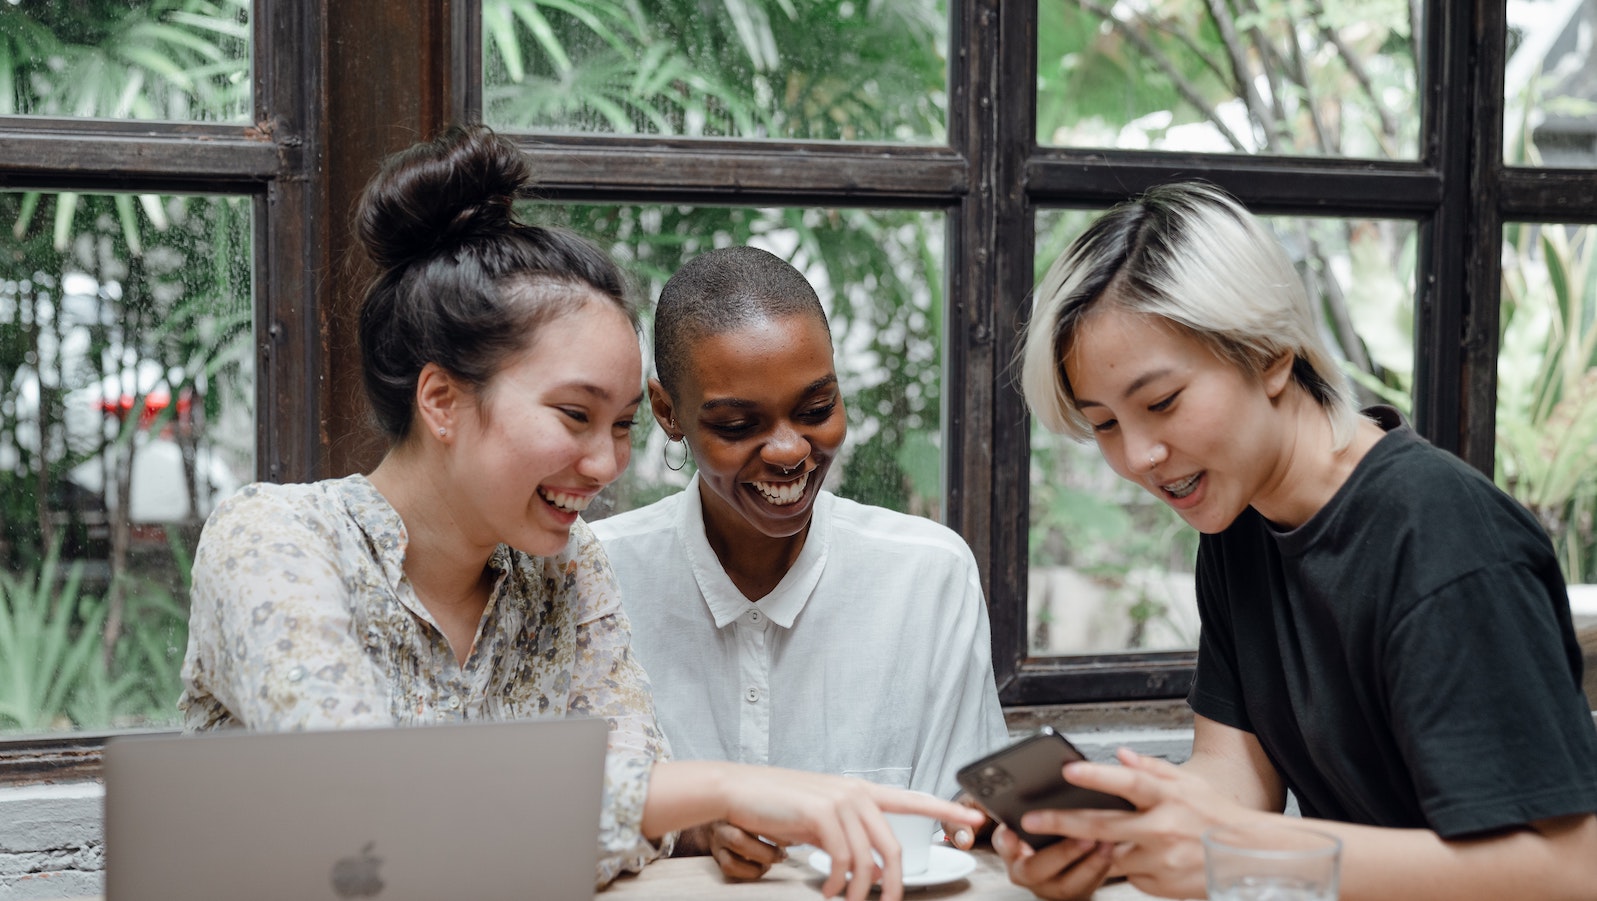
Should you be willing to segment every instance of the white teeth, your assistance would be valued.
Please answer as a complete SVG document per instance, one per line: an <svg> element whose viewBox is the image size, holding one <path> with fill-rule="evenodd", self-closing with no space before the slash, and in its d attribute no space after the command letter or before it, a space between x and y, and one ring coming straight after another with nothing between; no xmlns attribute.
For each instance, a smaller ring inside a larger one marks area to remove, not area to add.
<svg viewBox="0 0 1597 901"><path fill-rule="evenodd" d="M1180 481L1161 486L1162 490L1178 499L1186 497L1193 492L1202 473L1197 473Z"/></svg>
<svg viewBox="0 0 1597 901"><path fill-rule="evenodd" d="M799 500L803 496L809 473L805 474L795 481L786 483L754 482L752 484L766 500L774 505L781 506L791 505Z"/></svg>
<svg viewBox="0 0 1597 901"><path fill-rule="evenodd" d="M538 492L540 496L552 505L566 512L583 512L593 499L594 495L575 495L544 488L540 488Z"/></svg>

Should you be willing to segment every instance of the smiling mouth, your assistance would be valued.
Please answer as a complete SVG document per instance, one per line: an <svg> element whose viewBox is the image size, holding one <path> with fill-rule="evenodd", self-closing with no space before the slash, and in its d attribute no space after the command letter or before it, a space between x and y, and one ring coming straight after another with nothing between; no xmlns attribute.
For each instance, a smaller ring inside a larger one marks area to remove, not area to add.
<svg viewBox="0 0 1597 901"><path fill-rule="evenodd" d="M581 513L589 506L595 495L585 495L571 494L547 488L539 488L537 492L541 498L557 509L569 513Z"/></svg>
<svg viewBox="0 0 1597 901"><path fill-rule="evenodd" d="M1199 472L1179 481L1159 486L1162 491L1176 499L1181 499L1191 494L1196 488L1199 481L1203 474Z"/></svg>
<svg viewBox="0 0 1597 901"><path fill-rule="evenodd" d="M750 483L763 498L773 505L778 506L788 506L797 502L803 497L810 473L805 473L795 481L783 483L777 483L758 481Z"/></svg>

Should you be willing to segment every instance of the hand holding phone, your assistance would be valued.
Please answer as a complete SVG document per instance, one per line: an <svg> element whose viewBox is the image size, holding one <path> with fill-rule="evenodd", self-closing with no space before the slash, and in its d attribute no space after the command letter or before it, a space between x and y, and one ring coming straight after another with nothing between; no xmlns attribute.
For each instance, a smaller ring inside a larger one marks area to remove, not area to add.
<svg viewBox="0 0 1597 901"><path fill-rule="evenodd" d="M1066 763L1085 759L1084 755L1060 734L1047 726L1036 733L962 767L956 774L957 781L978 805L1035 849L1040 849L1060 840L1060 835L1032 835L1019 827L1023 813L1035 809L1068 809L1089 808L1133 810L1134 806L1123 798L1074 785L1063 779L1062 768Z"/></svg>

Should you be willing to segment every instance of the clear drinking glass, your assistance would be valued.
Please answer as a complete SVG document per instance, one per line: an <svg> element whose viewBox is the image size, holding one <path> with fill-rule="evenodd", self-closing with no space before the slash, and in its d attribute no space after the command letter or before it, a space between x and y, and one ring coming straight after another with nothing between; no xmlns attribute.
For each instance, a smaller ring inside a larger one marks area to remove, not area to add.
<svg viewBox="0 0 1597 901"><path fill-rule="evenodd" d="M1219 826L1207 830L1203 837L1208 897L1211 901L1336 901L1338 894L1341 841L1334 836L1308 828L1285 826Z"/></svg>

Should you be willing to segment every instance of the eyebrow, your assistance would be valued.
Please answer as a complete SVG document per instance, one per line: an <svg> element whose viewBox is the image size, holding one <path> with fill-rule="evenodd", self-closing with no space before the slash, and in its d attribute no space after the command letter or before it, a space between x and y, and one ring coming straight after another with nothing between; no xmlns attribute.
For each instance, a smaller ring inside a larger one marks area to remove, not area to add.
<svg viewBox="0 0 1597 901"><path fill-rule="evenodd" d="M1154 370L1141 375L1128 384L1122 395L1122 399L1128 398L1153 381L1170 374L1172 370L1164 368ZM1078 408L1097 407L1106 406L1102 402L1077 397L1076 402Z"/></svg>
<svg viewBox="0 0 1597 901"><path fill-rule="evenodd" d="M556 386L560 388L567 388L587 394L600 400L607 401L611 400L612 396L608 390L596 384L590 383L574 382ZM641 405L645 395L641 392L633 399L629 405L634 404Z"/></svg>
<svg viewBox="0 0 1597 901"><path fill-rule="evenodd" d="M746 399L734 397L730 398L715 398L702 403L700 411L711 411L719 409L748 409L757 406L756 402ZM803 395L812 394L824 388L835 386L839 382L834 372L813 381L802 390Z"/></svg>

